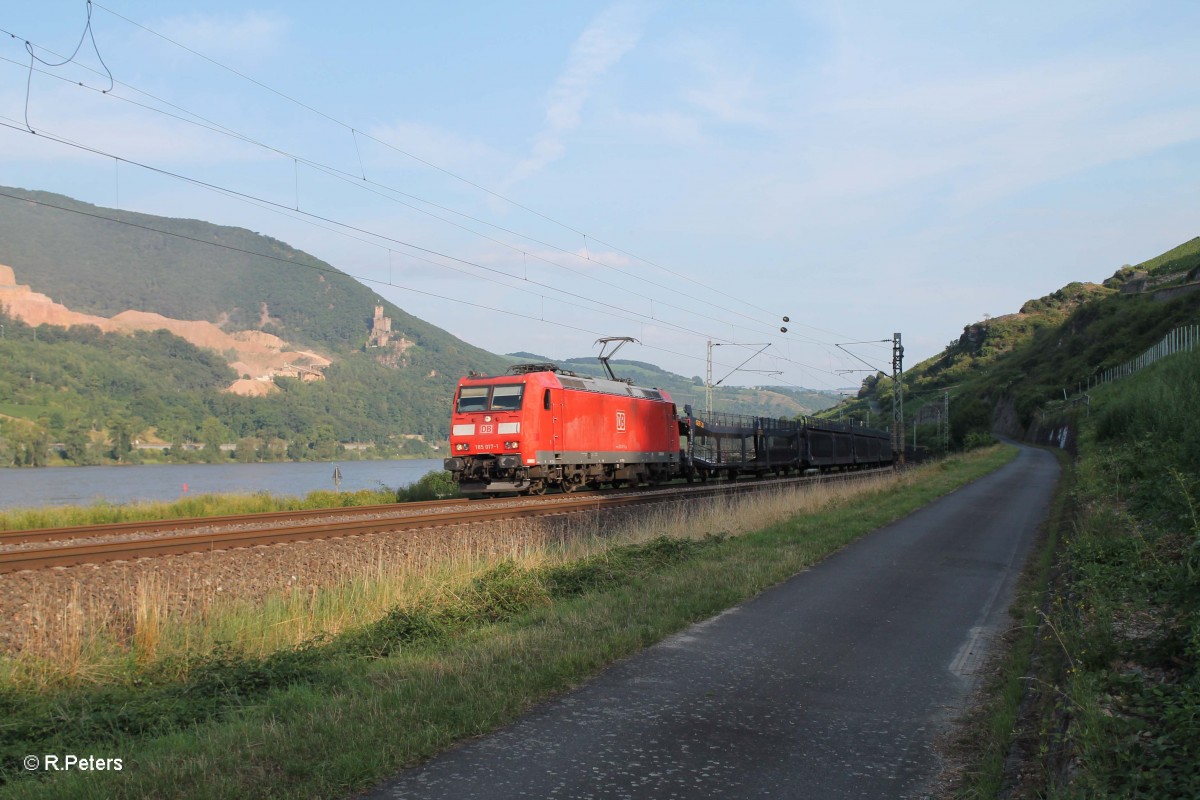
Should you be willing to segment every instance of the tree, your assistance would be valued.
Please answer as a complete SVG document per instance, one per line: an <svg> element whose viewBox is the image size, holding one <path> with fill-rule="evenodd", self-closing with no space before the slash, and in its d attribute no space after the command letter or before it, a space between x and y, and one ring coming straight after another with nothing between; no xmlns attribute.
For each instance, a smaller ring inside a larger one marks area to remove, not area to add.
<svg viewBox="0 0 1200 800"><path fill-rule="evenodd" d="M288 458L294 461L300 461L307 460L310 446L310 440L302 433L298 433L293 436L288 444L286 453Z"/></svg>
<svg viewBox="0 0 1200 800"><path fill-rule="evenodd" d="M220 446L231 438L230 430L216 417L210 416L205 418L201 425L199 440L205 445L203 452L205 460L211 463L215 463L225 458Z"/></svg>
<svg viewBox="0 0 1200 800"><path fill-rule="evenodd" d="M64 450L66 458L78 465L84 465L88 459L88 446L90 442L89 431L81 423L76 423L68 427L64 436Z"/></svg>
<svg viewBox="0 0 1200 800"><path fill-rule="evenodd" d="M125 461L133 448L133 425L131 419L118 415L111 418L108 424L112 446L111 451L111 457L118 462Z"/></svg>
<svg viewBox="0 0 1200 800"><path fill-rule="evenodd" d="M335 435L333 427L325 422L316 426L313 432L314 436L310 453L313 460L333 460L340 454L342 448Z"/></svg>
<svg viewBox="0 0 1200 800"><path fill-rule="evenodd" d="M286 459L288 454L288 443L283 439L277 437L273 437L264 441L260 448L259 460L266 461L282 461Z"/></svg>
<svg viewBox="0 0 1200 800"><path fill-rule="evenodd" d="M27 426L17 433L16 439L17 449L17 456L16 460L19 466L32 466L36 467L45 466L48 447L49 443L46 431L40 427Z"/></svg>
<svg viewBox="0 0 1200 800"><path fill-rule="evenodd" d="M990 438L991 416L991 407L980 398L967 398L951 407L950 431L953 443L958 446L965 446L972 433Z"/></svg>
<svg viewBox="0 0 1200 800"><path fill-rule="evenodd" d="M256 437L244 437L238 440L236 451L236 460L240 463L253 463L257 461L259 457L259 452L263 445L263 441Z"/></svg>

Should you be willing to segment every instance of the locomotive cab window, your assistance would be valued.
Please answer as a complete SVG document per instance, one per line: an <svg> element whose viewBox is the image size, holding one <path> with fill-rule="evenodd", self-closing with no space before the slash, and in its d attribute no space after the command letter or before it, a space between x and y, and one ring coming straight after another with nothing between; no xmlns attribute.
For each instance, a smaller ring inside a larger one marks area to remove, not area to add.
<svg viewBox="0 0 1200 800"><path fill-rule="evenodd" d="M546 410L551 410L552 406L551 399L551 389L545 389L543 399L543 408Z"/></svg>
<svg viewBox="0 0 1200 800"><path fill-rule="evenodd" d="M512 411L521 409L522 396L524 387L521 383L516 385L498 385L493 387L490 409L494 411Z"/></svg>
<svg viewBox="0 0 1200 800"><path fill-rule="evenodd" d="M457 407L457 413L463 413L474 412L487 410L489 386L463 386L460 391Z"/></svg>

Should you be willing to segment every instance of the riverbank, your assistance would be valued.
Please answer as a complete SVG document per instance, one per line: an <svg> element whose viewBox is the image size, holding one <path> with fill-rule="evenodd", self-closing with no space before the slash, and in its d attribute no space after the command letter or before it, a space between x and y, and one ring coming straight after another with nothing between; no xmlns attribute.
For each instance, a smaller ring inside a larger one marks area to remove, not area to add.
<svg viewBox="0 0 1200 800"><path fill-rule="evenodd" d="M123 506L147 503L171 503L193 499L200 495L266 495L279 497L302 498L312 492L348 492L390 490L411 486L431 471L442 471L442 459L403 459L390 461L318 462L290 462L247 464L142 465L119 467L66 467L50 469L0 469L0 516L19 509L36 510L68 506L89 507ZM118 521L98 517L97 521Z"/></svg>
<svg viewBox="0 0 1200 800"><path fill-rule="evenodd" d="M382 485L378 488L344 492L323 490L313 491L302 496L274 495L264 492L249 494L198 494L167 502L138 502L122 504L99 502L84 506L17 508L0 512L0 531L25 530L147 520L174 519L283 511L363 506L427 500L457 496L457 487L447 472L432 469L410 484L394 489Z"/></svg>
<svg viewBox="0 0 1200 800"><path fill-rule="evenodd" d="M328 457L313 459L289 457L286 450L268 452L256 450L248 454L239 451L234 444L221 445L219 454L212 458L202 445L188 445L182 449L165 444L148 445L136 447L120 460L107 456L93 460L76 461L66 457L63 451L55 449L49 450L44 462L39 464L1 464L0 469L29 470L81 467L122 467L148 465L179 465L281 463L334 463L352 461L424 460L441 458L448 449L448 441L436 446L430 446L423 443L413 448L378 448L373 445L342 445L340 450Z"/></svg>

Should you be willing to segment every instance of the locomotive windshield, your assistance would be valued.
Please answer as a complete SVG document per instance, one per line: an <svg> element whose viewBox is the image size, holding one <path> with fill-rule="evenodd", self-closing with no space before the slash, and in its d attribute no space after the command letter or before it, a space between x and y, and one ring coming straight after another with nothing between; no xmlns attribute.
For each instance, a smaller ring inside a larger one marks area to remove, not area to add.
<svg viewBox="0 0 1200 800"><path fill-rule="evenodd" d="M520 384L513 385L481 386L465 386L461 387L457 404L457 413L463 413L489 411L512 411L521 409L523 390L524 386Z"/></svg>
<svg viewBox="0 0 1200 800"><path fill-rule="evenodd" d="M462 413L487 410L488 395L489 387L485 386L481 386L473 387L463 386L460 391L457 407L458 413Z"/></svg>
<svg viewBox="0 0 1200 800"><path fill-rule="evenodd" d="M505 411L520 410L524 385L522 384L514 385L498 385L493 387L490 409L494 411Z"/></svg>

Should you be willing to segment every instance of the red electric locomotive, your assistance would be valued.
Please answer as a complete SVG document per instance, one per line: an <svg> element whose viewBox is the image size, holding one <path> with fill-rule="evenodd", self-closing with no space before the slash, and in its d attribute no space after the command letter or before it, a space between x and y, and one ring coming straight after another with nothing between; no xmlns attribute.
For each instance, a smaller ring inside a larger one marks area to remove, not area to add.
<svg viewBox="0 0 1200 800"><path fill-rule="evenodd" d="M494 494L504 492L540 494L552 486L569 492L582 487L664 481L678 473L682 457L676 408L667 392L617 381L580 376L550 364L515 365L506 376L470 376L460 379L454 401L450 441L452 456L444 461L465 494Z"/></svg>

